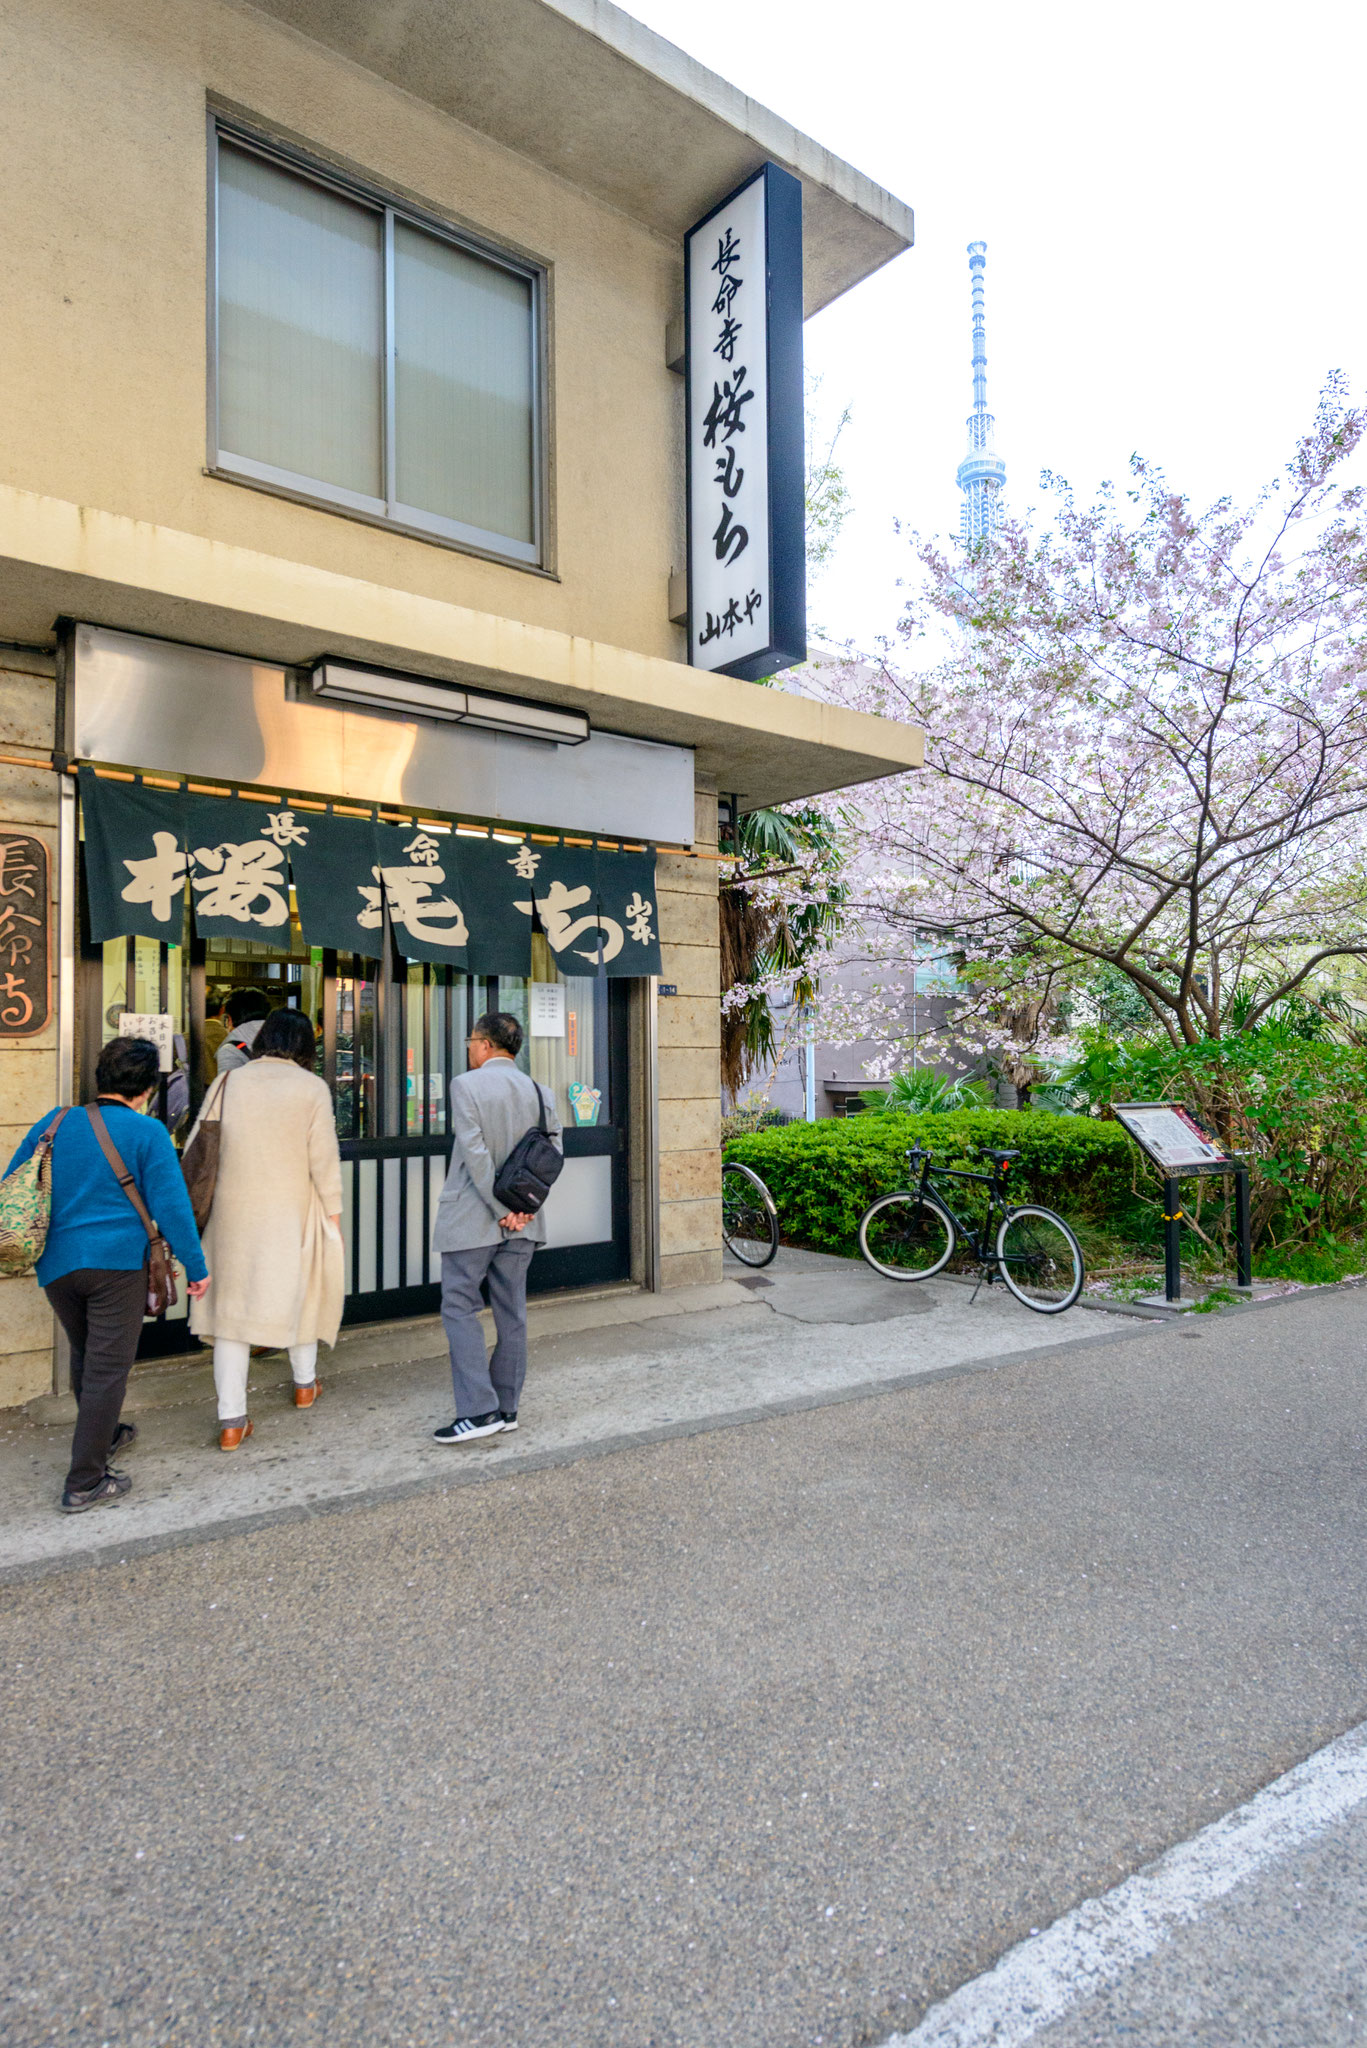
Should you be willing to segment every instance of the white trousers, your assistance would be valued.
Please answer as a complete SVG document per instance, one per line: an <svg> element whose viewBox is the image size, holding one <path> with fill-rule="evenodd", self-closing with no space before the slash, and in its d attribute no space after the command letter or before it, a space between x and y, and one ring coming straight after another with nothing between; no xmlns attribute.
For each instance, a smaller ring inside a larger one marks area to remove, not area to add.
<svg viewBox="0 0 1367 2048"><path fill-rule="evenodd" d="M247 1415L247 1388L251 1348L248 1342L215 1338L213 1357L219 1422L237 1422ZM311 1384L315 1378L318 1346L316 1342L289 1347L289 1357L294 1383L301 1385Z"/></svg>

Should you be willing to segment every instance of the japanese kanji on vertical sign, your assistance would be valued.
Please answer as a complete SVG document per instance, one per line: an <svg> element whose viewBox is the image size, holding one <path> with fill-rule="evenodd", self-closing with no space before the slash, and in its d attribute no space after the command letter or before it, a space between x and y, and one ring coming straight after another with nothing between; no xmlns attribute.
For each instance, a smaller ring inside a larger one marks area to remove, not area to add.
<svg viewBox="0 0 1367 2048"><path fill-rule="evenodd" d="M0 1038L19 1038L41 1032L48 1023L50 1008L49 939L50 905L48 852L43 840L15 828L0 827Z"/></svg>
<svg viewBox="0 0 1367 2048"><path fill-rule="evenodd" d="M690 662L695 666L753 681L806 659L801 181L769 162L690 230L685 239L688 449Z"/></svg>

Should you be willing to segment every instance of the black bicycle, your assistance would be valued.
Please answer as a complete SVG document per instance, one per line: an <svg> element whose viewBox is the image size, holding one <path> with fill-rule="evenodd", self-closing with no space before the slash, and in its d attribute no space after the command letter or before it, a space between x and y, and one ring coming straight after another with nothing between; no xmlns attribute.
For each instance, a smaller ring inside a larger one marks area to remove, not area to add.
<svg viewBox="0 0 1367 2048"><path fill-rule="evenodd" d="M779 1234L776 1206L764 1181L749 1168L737 1162L728 1162L722 1168L722 1223L724 1243L733 1256L752 1268L760 1268L771 1262L778 1250Z"/></svg>
<svg viewBox="0 0 1367 2048"><path fill-rule="evenodd" d="M914 1187L882 1196L869 1207L859 1225L859 1244L864 1258L881 1275L902 1282L929 1278L946 1268L961 1238L990 1285L997 1274L1025 1306L1045 1314L1059 1314L1077 1302L1085 1279L1083 1256L1075 1234L1057 1213L1033 1204L1011 1205L1006 1184L1010 1164L1020 1152L977 1146L974 1155L990 1163L986 1172L932 1166L930 1152L915 1146L905 1155L918 1173ZM971 1182L987 1189L986 1214L980 1225L958 1216L932 1182Z"/></svg>

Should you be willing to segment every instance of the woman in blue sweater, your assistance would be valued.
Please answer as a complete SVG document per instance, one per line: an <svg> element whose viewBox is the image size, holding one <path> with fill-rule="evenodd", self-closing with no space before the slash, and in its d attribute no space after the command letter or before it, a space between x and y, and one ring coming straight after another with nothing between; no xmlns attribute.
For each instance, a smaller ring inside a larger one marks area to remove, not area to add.
<svg viewBox="0 0 1367 2048"><path fill-rule="evenodd" d="M81 1108L67 1111L51 1145L51 1226L35 1271L71 1344L71 1388L79 1405L70 1468L60 1506L68 1514L116 1502L132 1487L127 1475L108 1469L112 1453L132 1446L137 1426L119 1419L146 1309L148 1238L143 1224L100 1147L89 1116ZM178 1156L163 1125L141 1113L158 1081L158 1052L148 1040L118 1037L104 1046L97 1064L98 1103L110 1137L149 1210L186 1271L191 1296L204 1294L209 1278ZM11 1160L9 1172L29 1158L40 1138L61 1112L54 1109L31 1129Z"/></svg>

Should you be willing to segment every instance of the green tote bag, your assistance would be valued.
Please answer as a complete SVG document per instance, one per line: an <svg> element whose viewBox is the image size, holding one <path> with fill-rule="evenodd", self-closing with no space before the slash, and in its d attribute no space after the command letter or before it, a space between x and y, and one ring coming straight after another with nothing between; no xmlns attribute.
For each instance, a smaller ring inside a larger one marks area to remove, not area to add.
<svg viewBox="0 0 1367 2048"><path fill-rule="evenodd" d="M0 1182L0 1276L21 1275L31 1270L44 1249L48 1233L51 1208L51 1148L57 1130L68 1111L64 1108L41 1138L30 1158Z"/></svg>

